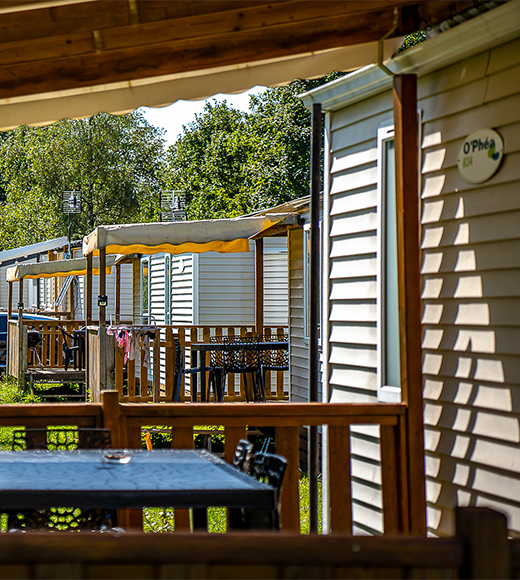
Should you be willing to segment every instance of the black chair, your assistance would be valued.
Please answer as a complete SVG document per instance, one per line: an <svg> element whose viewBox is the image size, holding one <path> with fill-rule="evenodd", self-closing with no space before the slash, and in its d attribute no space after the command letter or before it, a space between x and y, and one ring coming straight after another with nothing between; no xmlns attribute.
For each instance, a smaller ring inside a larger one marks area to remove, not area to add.
<svg viewBox="0 0 520 580"><path fill-rule="evenodd" d="M245 439L241 439L238 443L236 448L234 457L233 462L233 466L239 470L247 474L249 471L253 448L254 447L252 443Z"/></svg>
<svg viewBox="0 0 520 580"><path fill-rule="evenodd" d="M117 511L95 509L85 510L67 507L59 507L39 510L7 510L7 529L12 532L47 531L73 531L90 530L105 531L117 529ZM62 428L30 428L26 429L14 429L11 446L12 451L21 451L29 449L40 449L66 451L78 449L105 449L111 447L111 437L109 429L87 428L70 429Z"/></svg>
<svg viewBox="0 0 520 580"><path fill-rule="evenodd" d="M210 357L212 358L211 363L217 386L217 390L221 391L223 400L223 384L227 374L242 374L251 376L253 391L253 397L254 401L261 401L266 399L262 393L260 371L260 362L259 351L257 347L260 337L256 336L214 336L210 338L210 342L228 345L237 344L244 344L244 348L237 349L227 349L216 351L211 351ZM247 402L251 401L246 384L245 392Z"/></svg>
<svg viewBox="0 0 520 580"><path fill-rule="evenodd" d="M258 480L268 484L275 489L275 506L272 510L244 509L246 508L230 510L229 525L230 529L253 529L258 530L263 529L276 530L280 530L280 519L279 515L280 505L280 495L287 464L286 459L278 455L266 453L257 453L252 458L250 465L249 474Z"/></svg>
<svg viewBox="0 0 520 580"><path fill-rule="evenodd" d="M272 350L261 351L260 356L260 375L262 391L265 397L265 380L267 371L289 371L289 349L274 349ZM265 335L261 336L261 342L288 342L288 334L273 334L271 335Z"/></svg>
<svg viewBox="0 0 520 580"><path fill-rule="evenodd" d="M188 367L184 368L184 361L183 350L178 337L174 337L175 349L176 354L174 376L174 390L172 394L172 402L180 402L180 390L182 383L183 375L190 375L202 372L200 367ZM210 361L210 366L206 367L206 371L209 371L209 386L208 393L213 388L215 400L221 402L223 398L222 380L217 379L216 373L220 373L220 369L215 369Z"/></svg>
<svg viewBox="0 0 520 580"><path fill-rule="evenodd" d="M84 331L75 331L74 334L67 333L63 327L58 327L62 334L63 359L64 363L64 369L68 371L69 364L74 358L75 366L80 371L83 367L83 361L85 348L84 345ZM69 344L67 339L71 340Z"/></svg>

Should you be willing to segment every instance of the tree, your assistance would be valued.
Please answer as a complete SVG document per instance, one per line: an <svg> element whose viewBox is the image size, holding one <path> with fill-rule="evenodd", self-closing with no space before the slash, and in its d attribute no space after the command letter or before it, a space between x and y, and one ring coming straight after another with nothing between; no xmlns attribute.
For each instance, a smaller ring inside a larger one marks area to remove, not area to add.
<svg viewBox="0 0 520 580"><path fill-rule="evenodd" d="M244 113L231 109L225 101L209 103L193 123L183 127L183 134L167 152L164 181L167 188L185 195L188 200L188 219L231 217L245 214L307 195L309 191L310 159L310 114L298 97L302 93L339 77L342 73L333 73L318 80L297 80L285 86L268 89L259 95L250 97L250 112Z"/></svg>
<svg viewBox="0 0 520 580"><path fill-rule="evenodd" d="M135 112L127 115L115 116L102 113L83 120L64 120L44 128L20 127L5 134L0 142L0 193L3 189L4 197L0 219L0 249L6 249L67 234L67 217L61 213L62 191L81 190L84 202L83 213L71 216L73 238L82 237L98 225L142 221L155 221L159 211L159 196L162 186L160 178L164 152L163 131L148 124L141 113Z"/></svg>

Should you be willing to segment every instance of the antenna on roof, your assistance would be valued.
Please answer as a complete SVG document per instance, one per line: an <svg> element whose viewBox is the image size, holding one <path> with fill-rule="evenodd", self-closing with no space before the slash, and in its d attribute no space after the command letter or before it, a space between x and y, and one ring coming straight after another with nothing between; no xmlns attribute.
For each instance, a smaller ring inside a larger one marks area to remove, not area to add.
<svg viewBox="0 0 520 580"><path fill-rule="evenodd" d="M161 206L160 219L161 222L173 222L186 221L186 195L174 190L168 190L160 193L160 208Z"/></svg>
<svg viewBox="0 0 520 580"><path fill-rule="evenodd" d="M82 191L63 191L62 198L62 213L67 214L68 216L68 230L67 235L68 245L67 258L71 258L71 251L70 247L71 239L71 214L76 213L81 213L82 209Z"/></svg>

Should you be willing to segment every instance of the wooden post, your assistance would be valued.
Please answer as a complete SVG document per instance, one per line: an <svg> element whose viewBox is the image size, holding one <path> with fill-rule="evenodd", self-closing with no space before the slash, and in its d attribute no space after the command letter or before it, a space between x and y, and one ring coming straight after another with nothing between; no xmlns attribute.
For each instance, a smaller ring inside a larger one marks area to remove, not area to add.
<svg viewBox="0 0 520 580"><path fill-rule="evenodd" d="M410 509L410 530L412 534L426 534L425 475L424 468L422 371L421 340L421 308L419 192L417 89L415 75L396 75L394 79L394 105L395 141L397 232L399 314L400 358L402 399L407 405L407 438Z"/></svg>
<svg viewBox="0 0 520 580"><path fill-rule="evenodd" d="M319 352L318 348L319 334L319 314L320 310L319 289L320 282L319 261L319 227L321 176L322 118L321 104L315 102L312 109L311 167L311 200L310 204L311 222L310 279L310 298L309 317L310 321L309 338L309 402L318 402ZM319 463L318 431L316 426L310 426L309 431L309 467L310 533L317 533L318 527L318 485Z"/></svg>
<svg viewBox="0 0 520 580"><path fill-rule="evenodd" d="M152 383L153 403L160 403L160 329L156 329L153 346L153 366ZM166 372L173 372L173 369L166 369Z"/></svg>
<svg viewBox="0 0 520 580"><path fill-rule="evenodd" d="M100 248L99 253L99 295L105 299L106 295L106 248ZM100 326L104 326L106 322L106 303L102 303L100 302L98 307L99 311L99 322Z"/></svg>
<svg viewBox="0 0 520 580"><path fill-rule="evenodd" d="M103 427L106 429L110 429L111 435L112 447L119 448L122 446L121 430L121 418L119 400L119 394L117 390L107 390L101 392L101 401L103 412Z"/></svg>
<svg viewBox="0 0 520 580"><path fill-rule="evenodd" d="M8 320L12 318L12 310L13 290L13 282L9 282L8 285Z"/></svg>
<svg viewBox="0 0 520 580"><path fill-rule="evenodd" d="M263 262L263 238L255 240L255 329L257 335L263 335L263 321L264 299L264 285Z"/></svg>
<svg viewBox="0 0 520 580"><path fill-rule="evenodd" d="M54 282L54 303L58 302L57 301L58 295L58 279L59 278L55 277L53 278ZM48 251L48 260L49 262L58 260L57 259L57 255L56 253L52 251ZM58 308L56 305L54 309L56 312Z"/></svg>
<svg viewBox="0 0 520 580"><path fill-rule="evenodd" d="M115 266L115 311L114 309L115 315L115 323L120 323L120 314L121 292L120 286L121 284L121 276L120 263Z"/></svg>
<svg viewBox="0 0 520 580"><path fill-rule="evenodd" d="M456 511L456 535L465 545L465 555L463 567L460 571L460 578L483 579L504 579L511 578L510 546L509 545L506 516L489 508L479 507L458 507Z"/></svg>
<svg viewBox="0 0 520 580"><path fill-rule="evenodd" d="M26 366L24 358L28 356L24 351L24 334L23 330L24 286L23 277L19 281L18 313L18 385L20 388L24 387L25 377L25 368Z"/></svg>
<svg viewBox="0 0 520 580"><path fill-rule="evenodd" d="M86 255L87 263L86 281L85 298L85 318L87 326L92 324L92 277L93 261L93 257L92 253Z"/></svg>

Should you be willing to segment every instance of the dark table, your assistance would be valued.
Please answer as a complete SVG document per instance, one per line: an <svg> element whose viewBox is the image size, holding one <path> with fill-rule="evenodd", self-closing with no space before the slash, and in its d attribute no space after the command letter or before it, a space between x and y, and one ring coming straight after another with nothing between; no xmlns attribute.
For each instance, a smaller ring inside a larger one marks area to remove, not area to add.
<svg viewBox="0 0 520 580"><path fill-rule="evenodd" d="M103 457L109 450L47 451L27 450L14 452L0 452L0 509L42 509L59 506L73 506L83 509L135 509L146 507L205 508L215 506L242 507L262 509L273 509L275 505L274 489L241 472L206 450L130 450L131 459L127 464L103 462Z"/></svg>
<svg viewBox="0 0 520 580"><path fill-rule="evenodd" d="M200 352L200 356L201 394L201 401L204 402L207 400L206 386L206 353L212 351L234 351L249 350L258 351L281 350L288 350L288 341L279 341L277 342L255 342L233 343L195 343L191 344L191 367L197 367L197 353ZM192 400L196 401L196 391L194 382L192 379Z"/></svg>

